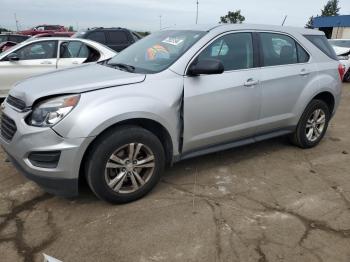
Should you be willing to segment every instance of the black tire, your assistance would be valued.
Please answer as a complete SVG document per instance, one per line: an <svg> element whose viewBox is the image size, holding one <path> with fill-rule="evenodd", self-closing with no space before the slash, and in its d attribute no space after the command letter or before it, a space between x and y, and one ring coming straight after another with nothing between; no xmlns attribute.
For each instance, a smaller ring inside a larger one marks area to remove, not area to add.
<svg viewBox="0 0 350 262"><path fill-rule="evenodd" d="M293 144L303 149L315 147L322 139L324 136L327 130L330 119L330 111L329 107L324 101L315 99L316 100L312 100L306 108L300 119L296 129L293 134L291 134L289 138ZM325 124L323 129L321 133L318 138L314 141L310 141L307 137L306 131L306 127L308 119L310 118L317 109L321 109L324 112L325 116Z"/></svg>
<svg viewBox="0 0 350 262"><path fill-rule="evenodd" d="M96 195L98 198L114 204L120 204L134 201L144 196L152 190L159 181L164 170L165 164L165 155L163 147L158 138L152 133L142 128L135 126L121 126L108 131L96 140L92 146L85 166L87 181L91 189ZM120 193L115 191L109 187L105 178L105 170L107 162L112 154L119 148L130 143L141 143L150 149L154 156L154 170L148 181L136 191L131 193Z"/></svg>

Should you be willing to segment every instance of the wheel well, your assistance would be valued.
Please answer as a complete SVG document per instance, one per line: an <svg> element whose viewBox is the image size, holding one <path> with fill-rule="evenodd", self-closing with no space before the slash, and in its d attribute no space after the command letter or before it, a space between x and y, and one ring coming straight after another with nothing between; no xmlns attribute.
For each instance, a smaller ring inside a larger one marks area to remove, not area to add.
<svg viewBox="0 0 350 262"><path fill-rule="evenodd" d="M171 166L173 155L173 149L171 137L167 130L166 130L164 126L153 120L140 118L131 119L122 121L115 124L109 127L102 132L91 142L86 151L82 160L80 167L80 171L79 178L80 182L83 182L83 178L85 177L85 164L93 144L98 138L110 130L117 127L128 125L138 126L143 128L151 132L158 137L164 148L166 159L166 164Z"/></svg>
<svg viewBox="0 0 350 262"><path fill-rule="evenodd" d="M324 101L328 106L331 114L333 113L335 102L334 96L329 92L323 92L319 94L312 99L316 99Z"/></svg>

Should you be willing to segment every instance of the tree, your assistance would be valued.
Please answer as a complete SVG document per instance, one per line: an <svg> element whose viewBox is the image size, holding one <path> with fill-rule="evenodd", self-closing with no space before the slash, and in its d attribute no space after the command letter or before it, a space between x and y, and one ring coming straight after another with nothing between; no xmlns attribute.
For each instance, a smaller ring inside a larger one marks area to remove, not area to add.
<svg viewBox="0 0 350 262"><path fill-rule="evenodd" d="M9 30L5 28L0 27L0 32L9 32Z"/></svg>
<svg viewBox="0 0 350 262"><path fill-rule="evenodd" d="M339 0L329 0L325 6L324 7L322 11L321 9L321 16L337 16L339 15L340 7L338 6L339 4Z"/></svg>
<svg viewBox="0 0 350 262"><path fill-rule="evenodd" d="M305 28L313 29L314 27L313 26L313 22L314 16L311 16L308 21L306 25L305 24Z"/></svg>
<svg viewBox="0 0 350 262"><path fill-rule="evenodd" d="M70 32L74 32L74 30L73 26L69 26L68 31Z"/></svg>
<svg viewBox="0 0 350 262"><path fill-rule="evenodd" d="M233 23L231 24L242 23L244 20L245 22L245 18L242 14L241 16L241 10L236 10L238 11L229 11L227 15L220 17L220 23Z"/></svg>

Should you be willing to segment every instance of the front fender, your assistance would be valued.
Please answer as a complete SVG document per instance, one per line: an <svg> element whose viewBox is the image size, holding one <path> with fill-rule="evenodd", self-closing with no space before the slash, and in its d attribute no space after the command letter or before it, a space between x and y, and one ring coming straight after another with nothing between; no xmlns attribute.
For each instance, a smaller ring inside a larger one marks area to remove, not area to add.
<svg viewBox="0 0 350 262"><path fill-rule="evenodd" d="M136 86L126 86L115 89L105 89L82 94L78 106L62 121L53 128L57 133L64 137L70 138L85 137L96 137L108 128L122 121L138 118L142 118L152 120L163 126L168 132L172 140L174 151L178 148L181 127L180 118L180 110L182 95L182 89L168 87L164 92L165 94L150 92L145 88L140 86L137 93L128 92L128 87L132 90Z"/></svg>

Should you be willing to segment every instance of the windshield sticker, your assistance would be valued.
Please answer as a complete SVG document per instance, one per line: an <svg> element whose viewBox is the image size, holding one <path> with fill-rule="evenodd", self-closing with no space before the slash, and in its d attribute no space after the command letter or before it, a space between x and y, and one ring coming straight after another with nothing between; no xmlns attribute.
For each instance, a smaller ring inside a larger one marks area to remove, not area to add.
<svg viewBox="0 0 350 262"><path fill-rule="evenodd" d="M175 46L177 46L185 41L184 40L183 38L171 37L167 37L166 39L161 42Z"/></svg>

